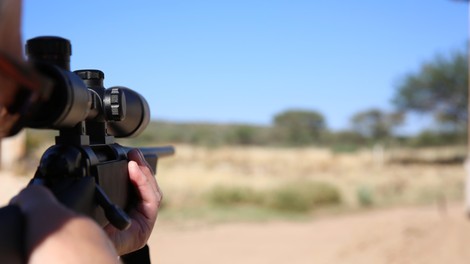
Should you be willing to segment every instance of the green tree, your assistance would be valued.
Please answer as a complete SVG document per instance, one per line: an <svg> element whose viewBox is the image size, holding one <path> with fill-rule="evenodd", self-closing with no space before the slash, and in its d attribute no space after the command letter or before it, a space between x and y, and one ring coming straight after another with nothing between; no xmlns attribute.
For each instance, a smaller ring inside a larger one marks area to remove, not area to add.
<svg viewBox="0 0 470 264"><path fill-rule="evenodd" d="M397 126L402 123L402 115L397 113L386 113L378 109L371 109L355 114L351 119L351 123L354 131L365 137L370 138L374 140L378 140L390 137L393 133L393 129Z"/></svg>
<svg viewBox="0 0 470 264"><path fill-rule="evenodd" d="M431 61L422 64L418 72L411 73L405 76L397 88L397 92L394 97L393 102L400 111L420 113L423 114L432 114L436 122L442 127L458 130L466 127L468 116L467 108L468 100L468 55L466 51L453 52L450 56L437 56Z"/></svg>
<svg viewBox="0 0 470 264"><path fill-rule="evenodd" d="M252 126L244 125L239 125L232 128L231 129L230 142L234 144L245 145L252 145L258 143L257 136L259 130Z"/></svg>
<svg viewBox="0 0 470 264"><path fill-rule="evenodd" d="M319 141L321 136L326 131L326 121L322 114L316 111L306 110L288 110L275 116L274 121L275 128L279 133L282 140L289 144L300 145L310 144Z"/></svg>

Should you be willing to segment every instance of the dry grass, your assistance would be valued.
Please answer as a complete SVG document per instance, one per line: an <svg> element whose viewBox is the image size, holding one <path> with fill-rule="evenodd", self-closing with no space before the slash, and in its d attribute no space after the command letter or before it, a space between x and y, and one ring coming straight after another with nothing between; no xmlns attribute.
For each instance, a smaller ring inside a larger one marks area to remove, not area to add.
<svg viewBox="0 0 470 264"><path fill-rule="evenodd" d="M418 151L407 150L396 151L370 150L354 153L334 153L326 149L307 148L297 149L250 147L232 147L210 148L181 145L176 147L176 155L172 158L160 161L158 178L169 202L172 206L196 205L202 201L197 198L215 186L248 186L257 190L265 190L275 188L296 181L319 181L329 183L337 187L342 195L344 205L351 209L369 204L363 199L370 199L372 205L379 206L400 204L433 203L443 204L445 201L459 199L462 195L464 172L462 164L410 163L406 164L391 162L398 157L411 156L416 159L420 157L427 160L431 157L455 154L455 150L431 149Z"/></svg>

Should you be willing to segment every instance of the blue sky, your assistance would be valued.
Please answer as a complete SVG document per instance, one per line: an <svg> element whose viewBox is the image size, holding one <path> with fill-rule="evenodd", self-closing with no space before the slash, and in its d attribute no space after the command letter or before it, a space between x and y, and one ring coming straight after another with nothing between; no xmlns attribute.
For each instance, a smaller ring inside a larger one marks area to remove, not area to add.
<svg viewBox="0 0 470 264"><path fill-rule="evenodd" d="M73 42L72 69L95 68L105 72L107 87L118 85L130 87L146 97L151 108L153 119L176 121L232 122L268 125L275 114L291 108L319 111L324 115L330 128L335 130L348 128L350 118L355 113L375 107L387 110L392 110L391 100L401 77L405 74L417 70L422 62L432 59L437 54L447 54L452 51L465 48L468 37L468 4L447 0L346 1L282 0L211 0L97 1L85 0L80 2L43 0L25 0L23 10L23 40L42 35L55 35L67 38ZM423 119L415 118L405 127L410 131L419 129Z"/></svg>

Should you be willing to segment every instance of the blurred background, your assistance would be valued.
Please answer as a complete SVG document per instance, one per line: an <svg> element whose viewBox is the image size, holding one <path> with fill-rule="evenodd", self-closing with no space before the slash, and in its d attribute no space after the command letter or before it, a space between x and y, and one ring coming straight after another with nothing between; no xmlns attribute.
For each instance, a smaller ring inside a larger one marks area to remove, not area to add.
<svg viewBox="0 0 470 264"><path fill-rule="evenodd" d="M152 258L160 263L241 263L468 263L470 255L465 247L470 241L470 229L463 206L465 170L463 164L467 155L468 87L468 1L435 0L399 1L261 1L83 1L79 3L25 0L23 10L23 40L46 35L62 36L72 42L72 69L101 69L105 74L105 86L127 86L141 93L149 101L153 119L141 136L119 142L132 146L175 145L177 155L160 161L157 178L166 196L157 229L151 240ZM6 193L14 193L32 176L40 156L53 142L54 131L27 130L18 136L26 144L12 148L5 143L3 149L19 149L20 166L4 168L3 174L27 176L13 177Z"/></svg>

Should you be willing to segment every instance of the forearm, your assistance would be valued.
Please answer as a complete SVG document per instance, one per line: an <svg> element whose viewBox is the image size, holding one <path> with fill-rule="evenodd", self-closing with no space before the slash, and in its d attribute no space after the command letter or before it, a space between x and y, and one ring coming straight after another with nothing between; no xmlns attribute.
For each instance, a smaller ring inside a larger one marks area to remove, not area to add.
<svg viewBox="0 0 470 264"><path fill-rule="evenodd" d="M119 263L116 252L112 244L107 238L103 231L90 219L83 217L74 217L66 222L57 230L40 241L34 247L29 258L29 263L33 264L36 263L86 263Z"/></svg>
<svg viewBox="0 0 470 264"><path fill-rule="evenodd" d="M32 185L20 192L17 196L12 199L11 203L20 207L25 219L25 251L29 260L28 263L107 263L119 263L117 254L112 243L102 229L91 219L80 215L68 209L57 201L51 192L42 186Z"/></svg>

